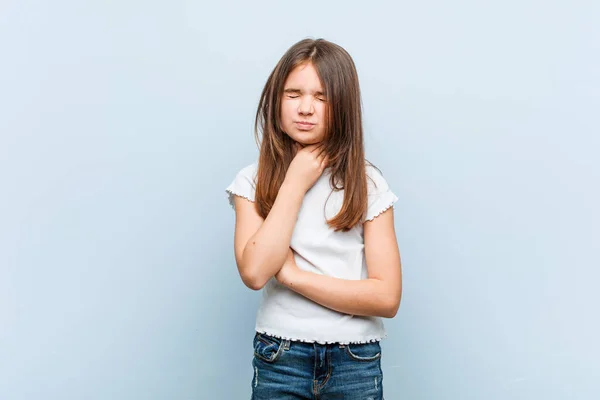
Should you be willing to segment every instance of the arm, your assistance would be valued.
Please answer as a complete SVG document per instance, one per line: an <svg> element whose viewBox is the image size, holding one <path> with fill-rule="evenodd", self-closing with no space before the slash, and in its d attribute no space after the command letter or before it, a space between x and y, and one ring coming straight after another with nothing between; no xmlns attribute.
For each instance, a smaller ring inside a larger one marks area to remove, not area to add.
<svg viewBox="0 0 600 400"><path fill-rule="evenodd" d="M280 272L276 276L279 281L294 291L328 308L347 314L393 318L396 314L400 304L402 288L401 263L394 226L393 207L389 209L371 221L365 221L364 228L365 254L369 279L359 280L349 280L331 277L301 270L296 266L290 249L286 262Z"/></svg>
<svg viewBox="0 0 600 400"><path fill-rule="evenodd" d="M260 217L253 202L239 196L235 197L236 220L234 244L236 261L241 278L245 285L254 290L259 290L283 265L288 251L293 231L304 195L302 191L296 189L285 181L281 187L273 206L266 219Z"/></svg>
<svg viewBox="0 0 600 400"><path fill-rule="evenodd" d="M321 175L327 162L327 158L320 148L320 143L303 147L296 145L296 153L286 173L284 181L279 189L276 199L267 217L263 220L256 210L255 205L247 200L237 197L235 201L236 211L236 222L234 246L237 266L243 282L251 289L260 290L266 283L283 265L287 256L292 234L297 220L299 211L305 194Z"/></svg>

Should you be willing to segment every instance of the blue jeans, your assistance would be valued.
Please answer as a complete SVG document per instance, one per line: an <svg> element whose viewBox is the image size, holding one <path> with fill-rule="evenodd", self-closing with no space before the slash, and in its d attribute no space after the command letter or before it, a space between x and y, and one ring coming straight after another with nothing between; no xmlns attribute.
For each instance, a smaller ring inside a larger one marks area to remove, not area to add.
<svg viewBox="0 0 600 400"><path fill-rule="evenodd" d="M254 372L252 383L252 400L289 400L293 399L320 400L342 399L347 400L383 400L383 389L382 385L383 375L381 367L381 348L379 342L349 345L308 343L277 338L269 335L257 332L253 340L254 350L254 357L252 361Z"/></svg>

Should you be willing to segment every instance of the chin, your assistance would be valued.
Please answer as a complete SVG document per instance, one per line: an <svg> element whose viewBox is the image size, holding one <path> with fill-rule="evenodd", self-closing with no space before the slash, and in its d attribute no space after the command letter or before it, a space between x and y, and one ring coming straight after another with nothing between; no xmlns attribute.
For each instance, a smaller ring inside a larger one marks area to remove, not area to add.
<svg viewBox="0 0 600 400"><path fill-rule="evenodd" d="M306 146L307 145L315 144L320 142L323 141L323 138L317 137L314 135L307 134L307 132L292 132L292 134L287 134L292 140L298 143Z"/></svg>
<svg viewBox="0 0 600 400"><path fill-rule="evenodd" d="M303 145L309 145L315 143L314 141L310 140L294 139L297 143L299 143Z"/></svg>
<svg viewBox="0 0 600 400"><path fill-rule="evenodd" d="M318 143L322 141L322 139L316 138L308 138L296 137L292 137L293 140L303 145L309 145Z"/></svg>

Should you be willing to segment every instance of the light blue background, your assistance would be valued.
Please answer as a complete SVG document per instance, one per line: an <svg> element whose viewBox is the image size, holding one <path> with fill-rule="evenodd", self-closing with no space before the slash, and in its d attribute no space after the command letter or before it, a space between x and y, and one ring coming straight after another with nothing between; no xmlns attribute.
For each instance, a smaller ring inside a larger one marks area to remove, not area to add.
<svg viewBox="0 0 600 400"><path fill-rule="evenodd" d="M223 192L238 170L258 156L251 130L258 96L270 71L288 47L304 37L323 37L347 48L357 64L363 94L367 155L379 167L400 199L394 212L404 271L403 301L396 319L386 321L390 338L383 342L384 387L387 399L493 400L508 399L596 399L600 397L599 295L600 261L600 123L599 3L591 1L336 2L66 1L3 1L0 9L0 400L249 399L254 316L261 295L244 287L237 273L232 250L234 215Z"/></svg>

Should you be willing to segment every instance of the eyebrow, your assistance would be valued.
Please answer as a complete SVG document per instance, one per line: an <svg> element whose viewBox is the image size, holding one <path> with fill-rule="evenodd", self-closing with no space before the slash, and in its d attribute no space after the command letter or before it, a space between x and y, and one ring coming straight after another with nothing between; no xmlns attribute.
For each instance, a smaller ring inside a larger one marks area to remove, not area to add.
<svg viewBox="0 0 600 400"><path fill-rule="evenodd" d="M300 89L294 88L288 88L284 90L284 93L289 93L302 94L302 92ZM324 96L324 93L321 91L315 91L314 94L317 95Z"/></svg>

